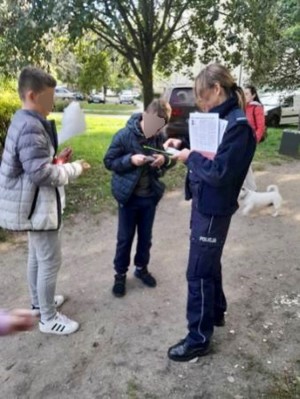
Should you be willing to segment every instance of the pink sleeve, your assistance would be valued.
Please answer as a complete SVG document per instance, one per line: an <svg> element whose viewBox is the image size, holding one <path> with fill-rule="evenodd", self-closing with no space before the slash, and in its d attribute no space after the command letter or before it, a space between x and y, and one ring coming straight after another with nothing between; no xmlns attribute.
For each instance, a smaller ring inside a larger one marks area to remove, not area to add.
<svg viewBox="0 0 300 399"><path fill-rule="evenodd" d="M8 313L2 310L0 310L0 336L7 335L9 332L10 328L10 324L9 322L10 318Z"/></svg>
<svg viewBox="0 0 300 399"><path fill-rule="evenodd" d="M265 131L265 121L264 110L263 106L257 106L254 108L256 127L256 134L257 142L260 142L262 138Z"/></svg>

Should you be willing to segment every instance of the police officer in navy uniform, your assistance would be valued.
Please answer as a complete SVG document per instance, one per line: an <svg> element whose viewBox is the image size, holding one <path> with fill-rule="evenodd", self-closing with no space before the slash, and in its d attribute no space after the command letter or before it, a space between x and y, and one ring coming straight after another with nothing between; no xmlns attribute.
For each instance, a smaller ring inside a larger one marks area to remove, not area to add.
<svg viewBox="0 0 300 399"><path fill-rule="evenodd" d="M219 113L219 117L228 121L225 132L214 159L209 159L200 153L186 148L182 149L176 157L187 165L188 171L186 182L186 199L192 199L190 248L187 272L188 290L187 310L188 330L186 337L173 346L169 348L168 355L171 360L178 361L189 361L200 356L206 355L210 350L210 342L213 334L214 326L223 326L225 322L224 314L227 306L222 284L221 258L232 216L238 208L237 198L255 152L256 142L253 130L248 123L243 110L245 106L245 99L242 89L236 85L229 71L224 67L218 64L210 64L196 77L195 90L196 99L200 109L205 112ZM185 145L182 141L175 139L168 139L165 145L179 148Z"/></svg>

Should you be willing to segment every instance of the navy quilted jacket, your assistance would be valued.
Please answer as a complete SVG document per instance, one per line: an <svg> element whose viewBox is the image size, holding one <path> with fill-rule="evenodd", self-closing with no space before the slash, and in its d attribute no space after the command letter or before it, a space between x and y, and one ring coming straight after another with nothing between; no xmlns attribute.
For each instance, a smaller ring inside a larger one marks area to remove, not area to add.
<svg viewBox="0 0 300 399"><path fill-rule="evenodd" d="M112 180L112 192L115 198L118 202L123 204L127 203L133 192L141 176L142 171L142 167L135 166L131 162L131 156L135 154L140 154L151 155L151 150L146 150L142 147L145 145L159 149L163 149L163 143L164 139L162 133L147 140L141 131L140 124L142 117L142 113L135 113L128 121L126 126L115 134L104 158L105 167L109 170L113 171ZM151 181L151 189L158 202L163 195L165 188L164 184L158 180L165 173L166 165L159 169L149 167L149 173ZM169 164L167 159L165 165Z"/></svg>
<svg viewBox="0 0 300 399"><path fill-rule="evenodd" d="M219 113L220 118L226 119L228 123L223 139L213 160L208 159L195 151L191 152L186 162L188 168L188 172L186 186L186 198L190 200L191 194L189 187L189 183L198 184L198 209L202 214L221 216L232 215L238 208L238 204L237 199L256 149L256 140L253 131L248 122L243 111L239 108L236 96L233 96L223 103L209 112Z"/></svg>

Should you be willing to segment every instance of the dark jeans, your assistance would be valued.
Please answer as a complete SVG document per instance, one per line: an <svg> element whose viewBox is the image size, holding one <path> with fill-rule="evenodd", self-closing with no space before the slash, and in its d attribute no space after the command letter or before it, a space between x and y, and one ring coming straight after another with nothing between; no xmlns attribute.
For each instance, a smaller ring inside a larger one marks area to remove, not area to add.
<svg viewBox="0 0 300 399"><path fill-rule="evenodd" d="M190 251L187 271L188 291L187 312L188 328L189 332L187 338L190 345L207 345L213 333L214 325L214 320L221 318L226 310L227 304L222 285L222 275L221 258L223 249L229 228L231 216L208 216L199 213L197 208L198 198L193 194L191 221Z"/></svg>
<svg viewBox="0 0 300 399"><path fill-rule="evenodd" d="M156 197L144 197L132 196L126 205L119 204L119 215L117 241L116 253L114 261L115 269L117 273L122 274L126 273L130 264L130 255L133 241L136 230L137 230L137 242L136 253L134 259L135 266L144 267L148 265L150 257L150 253L152 234L152 228L155 216L157 201Z"/></svg>

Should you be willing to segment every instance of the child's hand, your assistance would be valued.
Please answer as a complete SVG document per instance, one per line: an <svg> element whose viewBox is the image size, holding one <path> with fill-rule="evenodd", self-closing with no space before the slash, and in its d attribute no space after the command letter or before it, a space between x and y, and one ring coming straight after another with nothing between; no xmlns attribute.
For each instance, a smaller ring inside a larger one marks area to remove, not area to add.
<svg viewBox="0 0 300 399"><path fill-rule="evenodd" d="M34 323L36 319L32 314L30 310L24 309L14 309L7 315L8 319L9 327L9 332L7 333L13 333L21 331L26 331L32 329L34 325Z"/></svg>
<svg viewBox="0 0 300 399"><path fill-rule="evenodd" d="M172 159L177 160L184 162L186 161L189 156L191 152L192 151L188 149L184 149L182 150L177 154L171 157Z"/></svg>
<svg viewBox="0 0 300 399"><path fill-rule="evenodd" d="M57 155L57 159L62 162L59 163L66 163L70 162L72 157L73 151L71 148L68 147L64 149Z"/></svg>
<svg viewBox="0 0 300 399"><path fill-rule="evenodd" d="M146 162L147 164L147 159L145 155L141 154L136 154L131 156L131 161L133 165L137 166L141 166L145 164Z"/></svg>
<svg viewBox="0 0 300 399"><path fill-rule="evenodd" d="M83 172L84 172L90 169L91 167L91 165L84 160L78 160L75 162L80 163L81 167L82 165Z"/></svg>
<svg viewBox="0 0 300 399"><path fill-rule="evenodd" d="M182 144L182 140L173 138L170 138L166 140L163 145L164 149L167 149L169 147L177 148L178 149L180 148Z"/></svg>
<svg viewBox="0 0 300 399"><path fill-rule="evenodd" d="M156 159L149 165L152 167L156 167L158 168L162 166L165 162L165 157L161 154L153 154L152 156Z"/></svg>

